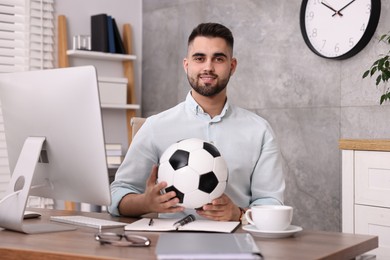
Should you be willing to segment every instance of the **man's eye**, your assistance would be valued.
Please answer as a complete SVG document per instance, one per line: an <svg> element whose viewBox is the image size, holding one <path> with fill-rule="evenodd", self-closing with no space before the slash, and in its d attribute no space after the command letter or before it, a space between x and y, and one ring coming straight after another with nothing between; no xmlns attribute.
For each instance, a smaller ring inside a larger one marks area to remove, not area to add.
<svg viewBox="0 0 390 260"><path fill-rule="evenodd" d="M198 62L200 62L204 60L204 58L202 57L195 57L194 60Z"/></svg>
<svg viewBox="0 0 390 260"><path fill-rule="evenodd" d="M225 58L223 57L216 57L215 60L217 62L224 62L225 60Z"/></svg>

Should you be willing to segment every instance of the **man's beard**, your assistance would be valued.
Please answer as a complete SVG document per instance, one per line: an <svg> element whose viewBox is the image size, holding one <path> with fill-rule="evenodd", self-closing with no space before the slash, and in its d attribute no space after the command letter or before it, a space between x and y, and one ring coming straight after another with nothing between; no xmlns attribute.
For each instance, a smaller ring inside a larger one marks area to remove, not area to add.
<svg viewBox="0 0 390 260"><path fill-rule="evenodd" d="M225 89L229 81L231 73L230 72L228 77L222 80L215 86L214 87L210 84L200 85L199 82L199 76L195 79L190 77L187 71L187 78L190 85L191 85L192 89L201 95L206 97L210 97L214 96L218 94Z"/></svg>

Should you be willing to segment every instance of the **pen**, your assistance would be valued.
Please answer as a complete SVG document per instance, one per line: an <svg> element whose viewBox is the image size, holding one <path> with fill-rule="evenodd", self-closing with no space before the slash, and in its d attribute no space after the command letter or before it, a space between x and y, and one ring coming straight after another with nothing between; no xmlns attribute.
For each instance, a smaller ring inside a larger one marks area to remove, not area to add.
<svg viewBox="0 0 390 260"><path fill-rule="evenodd" d="M183 226L191 222L195 221L195 216L191 214L189 215L188 215L182 219L179 220L172 225L174 226L177 231L180 226Z"/></svg>
<svg viewBox="0 0 390 260"><path fill-rule="evenodd" d="M153 218L151 218L148 224L150 226L152 226L154 222Z"/></svg>

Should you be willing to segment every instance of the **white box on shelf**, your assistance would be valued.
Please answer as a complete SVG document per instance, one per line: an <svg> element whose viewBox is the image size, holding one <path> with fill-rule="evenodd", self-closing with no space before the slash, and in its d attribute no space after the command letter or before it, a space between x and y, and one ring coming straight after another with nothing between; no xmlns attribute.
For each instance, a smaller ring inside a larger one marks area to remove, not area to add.
<svg viewBox="0 0 390 260"><path fill-rule="evenodd" d="M127 84L128 82L127 78L121 78L103 77L99 77L98 79L101 104L127 104Z"/></svg>

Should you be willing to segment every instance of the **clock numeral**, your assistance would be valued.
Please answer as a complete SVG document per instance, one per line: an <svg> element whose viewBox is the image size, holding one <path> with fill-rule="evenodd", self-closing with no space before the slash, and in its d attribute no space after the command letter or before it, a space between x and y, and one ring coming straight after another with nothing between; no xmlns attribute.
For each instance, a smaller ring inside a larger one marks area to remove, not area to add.
<svg viewBox="0 0 390 260"><path fill-rule="evenodd" d="M363 23L360 29L360 31L364 32L366 29L366 25L367 24Z"/></svg>
<svg viewBox="0 0 390 260"><path fill-rule="evenodd" d="M310 36L314 38L317 37L317 30L318 29L314 28L313 29Z"/></svg>
<svg viewBox="0 0 390 260"><path fill-rule="evenodd" d="M371 12L371 4L367 4L366 7L367 7L366 14L370 14Z"/></svg>
<svg viewBox="0 0 390 260"><path fill-rule="evenodd" d="M326 44L326 40L322 40L323 43L321 49L323 49L324 48Z"/></svg>
<svg viewBox="0 0 390 260"><path fill-rule="evenodd" d="M355 42L354 44L353 38L349 38L349 45L350 47L354 46Z"/></svg>
<svg viewBox="0 0 390 260"><path fill-rule="evenodd" d="M314 13L315 12L311 11L310 12L306 14L306 18L310 21L314 19Z"/></svg>
<svg viewBox="0 0 390 260"><path fill-rule="evenodd" d="M334 48L334 52L337 53L340 51L339 44L340 43L337 43Z"/></svg>

